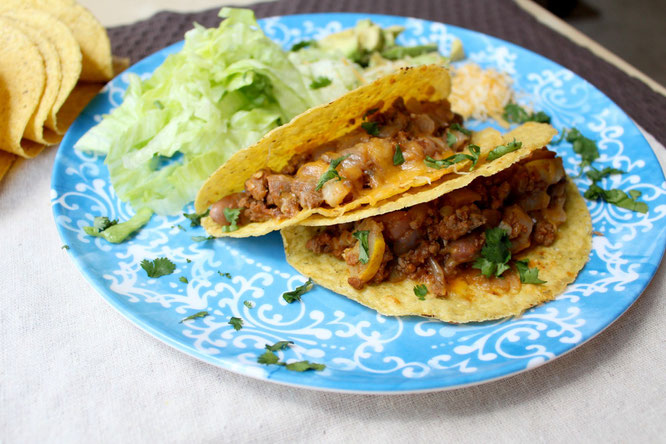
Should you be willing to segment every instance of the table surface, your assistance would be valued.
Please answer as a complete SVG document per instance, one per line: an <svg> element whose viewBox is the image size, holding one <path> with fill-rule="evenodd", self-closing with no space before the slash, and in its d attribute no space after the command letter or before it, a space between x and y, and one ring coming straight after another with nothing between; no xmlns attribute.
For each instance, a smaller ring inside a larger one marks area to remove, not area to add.
<svg viewBox="0 0 666 444"><path fill-rule="evenodd" d="M428 394L384 396L337 394L297 389L256 380L206 365L157 341L113 310L85 280L63 249L50 211L50 173L57 150L51 149L29 162L19 160L0 184L0 267L4 272L0 284L1 363L0 378L0 442L78 442L229 441L246 442L274 440L342 442L440 441L564 441L575 435L577 441L629 442L638 439L656 442L666 436L666 352L663 336L666 307L662 296L666 291L665 267L663 262L651 284L625 315L597 337L567 355L534 370L499 381L468 388ZM81 0L107 27L148 17L158 10L197 10L221 5L219 0L166 0L128 1ZM646 133L663 169L666 164L666 149ZM557 19L536 10L543 21L557 24ZM569 37L582 44L590 44L573 33ZM235 0L236 5L251 2Z"/></svg>

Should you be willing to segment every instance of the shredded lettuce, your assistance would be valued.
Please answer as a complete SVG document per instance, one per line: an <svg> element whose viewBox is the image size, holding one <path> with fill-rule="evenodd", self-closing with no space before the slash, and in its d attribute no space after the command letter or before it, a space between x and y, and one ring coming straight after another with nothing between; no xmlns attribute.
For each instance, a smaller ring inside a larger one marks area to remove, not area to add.
<svg viewBox="0 0 666 444"><path fill-rule="evenodd" d="M289 58L289 54L262 33L251 10L223 8L220 17L226 17L217 28L208 29L198 25L186 34L182 51L168 57L149 79L143 81L132 74L123 103L83 136L75 145L76 149L105 154L111 182L119 198L137 208L147 207L159 214L176 214L192 199L207 177L235 152L256 142L267 132L313 106L335 98L356 86L344 73L345 82L333 82L331 86L316 91L309 88L313 76L326 68L304 75Z"/></svg>

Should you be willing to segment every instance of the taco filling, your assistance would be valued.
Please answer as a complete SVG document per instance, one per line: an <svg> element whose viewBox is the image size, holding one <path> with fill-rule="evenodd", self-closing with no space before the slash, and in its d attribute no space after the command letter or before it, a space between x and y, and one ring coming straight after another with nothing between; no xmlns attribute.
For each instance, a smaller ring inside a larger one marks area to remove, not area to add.
<svg viewBox="0 0 666 444"><path fill-rule="evenodd" d="M306 152L295 154L280 172L265 168L258 170L246 181L243 191L225 196L210 207L210 217L221 226L232 230L238 225L292 217L303 210L321 207L335 208L363 197L371 204L395 194L395 190L406 185L415 186L427 184L441 177L460 160L471 160L475 156L460 153L469 151L473 154L474 145L470 145L470 132L461 126L462 118L451 111L449 102L444 99L432 102L421 101L411 98L405 101L400 96L383 113L377 108L367 110L359 127L341 137L324 143Z"/></svg>
<svg viewBox="0 0 666 444"><path fill-rule="evenodd" d="M523 256L536 246L551 246L557 238L559 227L566 221L567 181L562 162L554 153L544 148L534 152L527 158L492 176L476 178L467 186L448 193L430 202L353 222L330 226L310 237L305 245L312 253L330 255L345 262L349 273L348 284L356 290L384 282L398 282L407 279L425 284L424 291L435 297L445 297L454 281L462 279L468 284L483 288L493 294L516 293L523 283L540 283L535 270L527 280L522 276L529 264L509 262L508 258L519 253Z"/></svg>

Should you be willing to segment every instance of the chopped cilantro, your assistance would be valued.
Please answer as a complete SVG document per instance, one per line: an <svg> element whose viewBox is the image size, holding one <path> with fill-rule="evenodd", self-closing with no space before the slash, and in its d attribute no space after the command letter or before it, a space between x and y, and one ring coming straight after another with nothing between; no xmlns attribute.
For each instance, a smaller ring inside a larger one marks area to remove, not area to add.
<svg viewBox="0 0 666 444"><path fill-rule="evenodd" d="M282 350L288 348L290 344L293 344L293 341L279 341L272 345L265 344L265 348L268 350L274 352L280 350Z"/></svg>
<svg viewBox="0 0 666 444"><path fill-rule="evenodd" d="M613 205L644 214L648 212L648 205L644 202L640 202L636 200L642 194L636 190L631 190L628 194L621 190L617 189L605 190L593 183L588 190L584 193L584 197L590 200L596 200L601 199Z"/></svg>
<svg viewBox="0 0 666 444"><path fill-rule="evenodd" d="M179 281L187 284L189 282L188 280L185 276L181 276L179 279Z"/></svg>
<svg viewBox="0 0 666 444"><path fill-rule="evenodd" d="M310 84L310 88L313 89L319 89L327 86L331 84L333 82L330 78L322 76L317 76Z"/></svg>
<svg viewBox="0 0 666 444"><path fill-rule="evenodd" d="M214 239L214 236L210 235L211 236L193 236L191 237L192 241L197 242L201 242L210 240Z"/></svg>
<svg viewBox="0 0 666 444"><path fill-rule="evenodd" d="M185 229L179 224L177 225L172 225L171 228L178 228L179 230L180 231L184 231Z"/></svg>
<svg viewBox="0 0 666 444"><path fill-rule="evenodd" d="M405 161L401 148L399 144L396 144L395 148L395 152L393 158L393 165L396 166L403 164Z"/></svg>
<svg viewBox="0 0 666 444"><path fill-rule="evenodd" d="M377 122L368 122L370 121L361 123L361 127L370 135L375 137L379 136L380 130L379 126Z"/></svg>
<svg viewBox="0 0 666 444"><path fill-rule="evenodd" d="M499 227L486 230L485 235L485 243L481 251L481 257L477 258L472 268L480 269L482 274L487 277L495 276L499 276L510 267L507 264L511 258L509 235L507 231Z"/></svg>
<svg viewBox="0 0 666 444"><path fill-rule="evenodd" d="M488 153L487 160L489 162L501 157L511 152L518 150L522 146L522 142L518 141L513 141L505 145L500 145L496 147Z"/></svg>
<svg viewBox="0 0 666 444"><path fill-rule="evenodd" d="M420 300L424 301L425 297L428 292L427 286L423 284L419 284L419 285L414 286L413 290L416 297Z"/></svg>
<svg viewBox="0 0 666 444"><path fill-rule="evenodd" d="M424 161L427 166L432 168L439 169L445 168L463 161L468 160L472 161L472 165L470 170L474 169L478 160L480 153L480 147L473 144L469 144L467 148L470 151L471 155L460 153L454 155L440 160L436 160L429 156L426 156L425 161Z"/></svg>
<svg viewBox="0 0 666 444"><path fill-rule="evenodd" d="M228 323L230 325L237 331L238 331L242 328L243 324L243 320L241 318L235 317L231 317Z"/></svg>
<svg viewBox="0 0 666 444"><path fill-rule="evenodd" d="M368 238L369 232L368 230L361 230L353 232L352 236L359 240L359 262L363 264L367 264L369 260L368 250L369 250Z"/></svg>
<svg viewBox="0 0 666 444"><path fill-rule="evenodd" d="M453 146L457 141L458 140L456 136L450 132L446 132L446 141L448 146Z"/></svg>
<svg viewBox="0 0 666 444"><path fill-rule="evenodd" d="M452 123L449 128L452 130L461 132L462 133L467 136L469 136L471 135L471 131L462 127L461 125L457 123Z"/></svg>
<svg viewBox="0 0 666 444"><path fill-rule="evenodd" d="M258 363L266 365L274 364L278 364L279 362L279 358L276 354L271 351L266 351L266 352L259 356L257 360Z"/></svg>
<svg viewBox="0 0 666 444"><path fill-rule="evenodd" d="M566 141L572 143L574 152L580 155L582 159L581 166L582 167L589 165L600 156L598 150L596 143L593 140L586 137L576 128L572 128L566 132L566 136L565 137Z"/></svg>
<svg viewBox="0 0 666 444"><path fill-rule="evenodd" d="M61 249L68 250L71 248L66 244L65 244L61 246Z"/></svg>
<svg viewBox="0 0 666 444"><path fill-rule="evenodd" d="M314 283L310 277L305 283L291 291L283 293L282 296L285 301L290 304L296 301L301 301L301 296L312 289L314 285Z"/></svg>
<svg viewBox="0 0 666 444"><path fill-rule="evenodd" d="M255 307L254 306L253 302L246 300L242 303L245 305L245 306L251 309Z"/></svg>
<svg viewBox="0 0 666 444"><path fill-rule="evenodd" d="M607 167L600 171L592 167L584 174L594 183L595 183L606 177L610 175L617 174L623 174L625 173L621 170L611 167Z"/></svg>
<svg viewBox="0 0 666 444"><path fill-rule="evenodd" d="M317 363L312 363L306 360L307 361L301 361L285 364L285 367L289 370L293 371L302 372L309 370L321 371L325 369L325 365Z"/></svg>
<svg viewBox="0 0 666 444"><path fill-rule="evenodd" d="M542 111L529 113L519 105L514 103L510 103L505 106L503 116L508 122L521 124L529 121L533 121L543 123L550 123L551 119L547 114Z"/></svg>
<svg viewBox="0 0 666 444"><path fill-rule="evenodd" d="M283 366L287 369L292 371L303 372L309 370L321 371L325 369L325 364L312 363L308 361L301 361L289 363L280 362L279 357L272 351L269 350L264 353L258 357L257 362L261 364L268 365L273 364Z"/></svg>
<svg viewBox="0 0 666 444"><path fill-rule="evenodd" d="M515 263L516 269L518 270L521 282L528 284L543 284L547 282L538 278L539 269L535 267L533 268L529 268L529 259L523 260L516 260Z"/></svg>
<svg viewBox="0 0 666 444"><path fill-rule="evenodd" d="M234 209L230 208L224 208L223 212L226 219L229 223L229 225L220 227L223 232L230 232L238 230L237 222L240 215L241 209L239 208Z"/></svg>
<svg viewBox="0 0 666 444"><path fill-rule="evenodd" d="M380 108L371 108L367 110L363 116L363 119L368 119L366 118L373 114L380 110L378 109Z"/></svg>
<svg viewBox="0 0 666 444"><path fill-rule="evenodd" d="M229 279L233 278L232 277L231 274L227 272L223 273L222 272L218 270L218 274L223 277L225 277Z"/></svg>
<svg viewBox="0 0 666 444"><path fill-rule="evenodd" d="M191 259L187 258L186 257L186 262L189 263L193 262L192 261Z"/></svg>
<svg viewBox="0 0 666 444"><path fill-rule="evenodd" d="M183 213L183 216L190 220L190 225L191 227L200 226L202 218L208 216L210 210L209 209L204 212L205 213L200 214L194 213Z"/></svg>
<svg viewBox="0 0 666 444"><path fill-rule="evenodd" d="M309 46L313 45L315 42L312 40L306 40L298 42L291 47L290 51L294 52Z"/></svg>
<svg viewBox="0 0 666 444"><path fill-rule="evenodd" d="M207 316L210 314L206 311L201 311L186 317L179 321L179 323L182 323L186 321L191 320L198 318L202 318Z"/></svg>
<svg viewBox="0 0 666 444"><path fill-rule="evenodd" d="M149 278L155 278L163 276L172 274L176 268L175 264L165 257L160 257L150 261L146 259L141 261L140 265L146 272Z"/></svg>
<svg viewBox="0 0 666 444"><path fill-rule="evenodd" d="M321 190L324 184L330 180L336 179L339 181L342 179L336 169L338 165L348 157L351 155L348 154L335 159L330 162L329 167L327 170L320 178L315 189L317 191Z"/></svg>

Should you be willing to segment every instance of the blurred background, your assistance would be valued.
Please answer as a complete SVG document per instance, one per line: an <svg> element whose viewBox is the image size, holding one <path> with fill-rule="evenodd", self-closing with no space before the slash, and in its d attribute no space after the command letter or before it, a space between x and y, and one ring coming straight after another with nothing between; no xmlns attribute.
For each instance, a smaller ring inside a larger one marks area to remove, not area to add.
<svg viewBox="0 0 666 444"><path fill-rule="evenodd" d="M666 0L534 0L539 4L548 9L556 15L632 65L662 85L666 86L666 39L665 35L666 23Z"/></svg>
<svg viewBox="0 0 666 444"><path fill-rule="evenodd" d="M663 33L666 26L666 0L531 0L547 9L659 83L666 86L666 38ZM81 4L88 8L107 27L130 23L139 17L147 18L158 10L187 11L196 11L226 5L242 6L266 0L167 0L78 0Z"/></svg>

